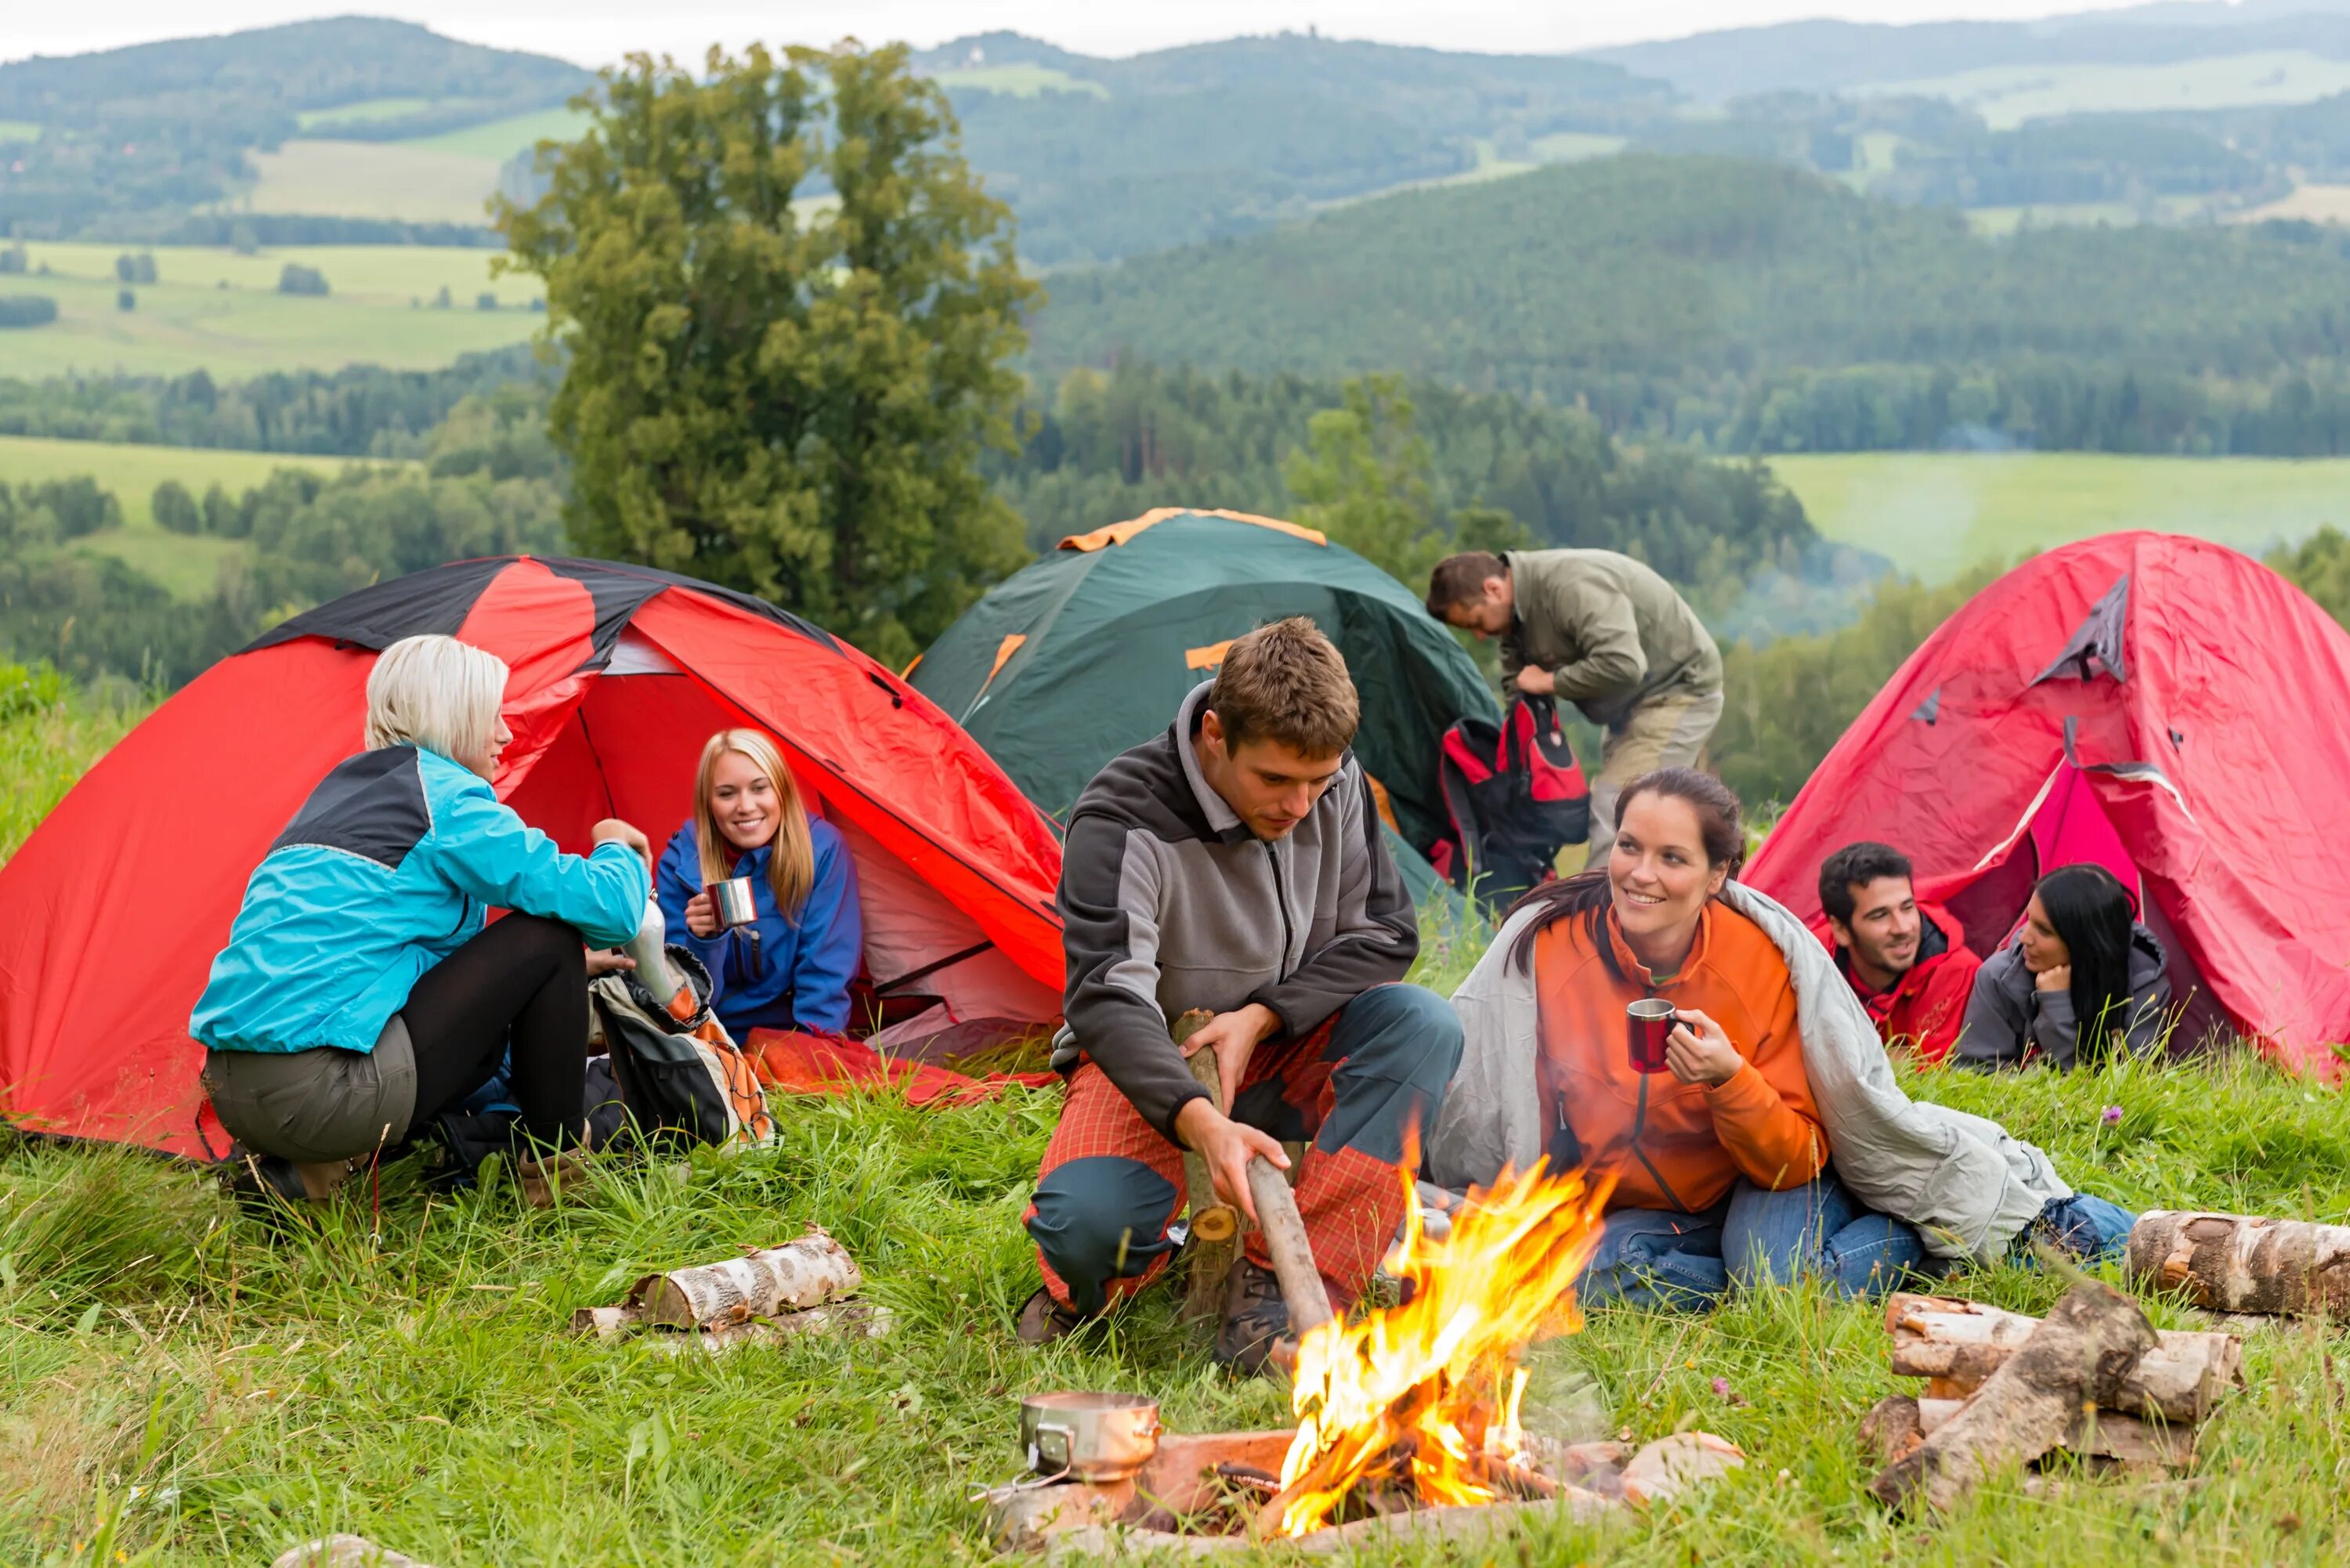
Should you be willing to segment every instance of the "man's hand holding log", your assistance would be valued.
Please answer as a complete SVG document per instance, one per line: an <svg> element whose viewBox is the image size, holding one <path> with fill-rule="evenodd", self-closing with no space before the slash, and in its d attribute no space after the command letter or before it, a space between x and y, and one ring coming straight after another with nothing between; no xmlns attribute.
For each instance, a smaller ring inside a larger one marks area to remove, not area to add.
<svg viewBox="0 0 2350 1568"><path fill-rule="evenodd" d="M1287 1170L1290 1161L1278 1141L1264 1132L1234 1121L1204 1096L1187 1102L1177 1114L1174 1127L1184 1146L1202 1157L1218 1198L1241 1209L1253 1221L1260 1220L1249 1186L1246 1165L1252 1157L1262 1157L1277 1169ZM1222 1106L1232 1105L1254 1046L1279 1028L1279 1017L1262 1004L1252 1003L1232 1012L1217 1014L1180 1042L1186 1057L1203 1048L1213 1048L1219 1066Z"/></svg>

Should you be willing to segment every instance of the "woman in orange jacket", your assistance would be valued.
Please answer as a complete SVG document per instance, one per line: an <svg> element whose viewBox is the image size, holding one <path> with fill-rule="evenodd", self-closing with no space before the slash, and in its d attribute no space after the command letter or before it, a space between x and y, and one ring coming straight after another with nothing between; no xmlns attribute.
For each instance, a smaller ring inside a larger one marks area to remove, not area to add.
<svg viewBox="0 0 2350 1568"><path fill-rule="evenodd" d="M1518 937L1513 960L1534 969L1542 1033L1536 1075L1554 1169L1584 1166L1616 1178L1604 1239L1579 1287L1582 1299L1689 1306L1710 1304L1733 1287L1815 1273L1846 1295L1883 1292L1928 1255L1911 1226L1864 1210L1832 1173L1829 1145L1804 1073L1794 991L1783 956L1763 930L1715 898L1744 857L1738 798L1712 776L1675 767L1637 779L1618 800L1617 835L1606 866L1535 889L1519 906L1539 913ZM1669 1000L1674 1011L1661 1064L1635 1062L1627 1007L1647 997Z"/></svg>

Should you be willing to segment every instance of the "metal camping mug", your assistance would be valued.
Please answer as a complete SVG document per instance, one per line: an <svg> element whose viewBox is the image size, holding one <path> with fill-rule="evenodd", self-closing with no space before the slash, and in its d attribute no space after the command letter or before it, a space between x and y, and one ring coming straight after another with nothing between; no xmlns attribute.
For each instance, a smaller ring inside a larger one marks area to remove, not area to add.
<svg viewBox="0 0 2350 1568"><path fill-rule="evenodd" d="M1159 1402L1141 1396L1113 1392L1068 1391L1027 1397L1021 1403L1021 1440L1032 1469L1042 1475L1066 1474L1086 1481L1118 1481L1137 1473L1157 1452Z"/></svg>
<svg viewBox="0 0 2350 1568"><path fill-rule="evenodd" d="M1668 1071L1667 1043L1676 1024L1674 1002L1665 998L1648 997L1634 1001L1627 1005L1630 1065L1638 1073L1651 1075Z"/></svg>
<svg viewBox="0 0 2350 1568"><path fill-rule="evenodd" d="M715 917L722 930L756 923L758 918L751 877L745 877L705 885L704 891L711 898Z"/></svg>

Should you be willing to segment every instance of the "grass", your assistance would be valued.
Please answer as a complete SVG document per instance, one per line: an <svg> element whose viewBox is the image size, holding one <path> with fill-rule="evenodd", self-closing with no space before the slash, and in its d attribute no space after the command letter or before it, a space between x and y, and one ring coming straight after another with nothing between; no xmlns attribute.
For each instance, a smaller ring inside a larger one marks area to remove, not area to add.
<svg viewBox="0 0 2350 1568"><path fill-rule="evenodd" d="M330 108L301 110L296 113L296 129L307 130L322 124L379 121L401 118L435 108L441 100L420 97L387 97L356 102Z"/></svg>
<svg viewBox="0 0 2350 1568"><path fill-rule="evenodd" d="M373 142L300 139L286 140L276 151L248 152L258 179L244 200L250 212L482 225L487 223L485 202L496 188L501 162L525 143L519 142L495 153L448 151L424 142ZM486 128L472 128L451 135L471 136Z"/></svg>
<svg viewBox="0 0 2350 1568"><path fill-rule="evenodd" d="M1034 98L1046 92L1077 92L1106 99L1111 96L1107 87L1097 81L1078 78L1057 68L1035 64L1025 63L946 70L936 73L932 78L943 88L995 92L1019 98Z"/></svg>
<svg viewBox="0 0 2350 1568"><path fill-rule="evenodd" d="M522 1210L502 1179L455 1199L424 1195L409 1166L276 1236L224 1204L194 1171L107 1147L0 1146L0 1562L263 1563L298 1540L348 1529L430 1562L670 1564L992 1563L967 1486L1013 1475L1015 1397L1051 1387L1128 1387L1159 1396L1177 1430L1287 1424L1277 1389L1222 1376L1161 1290L1096 1334L1037 1353L1015 1345L1010 1321L1035 1276L1017 1218L1058 1104L1049 1090L963 1110L915 1112L883 1098L788 1101L776 1149L693 1161L685 1180L623 1166L551 1212ZM2041 1497L2002 1475L1946 1519L1900 1524L1868 1501L1855 1432L1861 1411L1891 1386L1879 1312L1798 1291L1761 1294L1698 1319L1609 1310L1534 1355L1528 1422L1561 1434L1624 1430L1641 1439L1699 1424L1744 1447L1745 1470L1679 1504L1603 1530L1554 1527L1490 1559L1405 1552L1357 1562L1742 1563L2315 1564L2342 1559L2350 1439L2326 1338L2288 1324L2248 1338L2249 1387L2215 1416L2191 1481L2147 1483L2073 1477ZM2350 1214L2350 1130L2337 1096L2237 1058L2209 1066L2011 1076L1910 1075L1911 1092L2003 1118L2080 1185L2137 1207L2186 1204L2337 1220ZM859 1258L898 1331L867 1345L818 1339L702 1361L580 1342L562 1331L573 1308L617 1300L634 1275L794 1234L823 1222ZM0 724L0 855L125 722L75 701ZM1967 1274L1947 1288L2023 1310L2045 1310L2058 1282L2004 1265ZM1430 979L1458 973L1470 955L1445 953ZM2157 1300L2158 1322L2183 1326L2188 1314Z"/></svg>
<svg viewBox="0 0 2350 1568"><path fill-rule="evenodd" d="M202 368L224 379L289 369L329 369L357 362L421 369L445 365L461 353L503 347L530 336L544 318L524 308L539 292L531 279L487 277L492 251L460 247L287 247L244 258L220 248L158 247L159 284L137 287L134 311L119 310L112 261L126 247L34 242L26 246L34 273L0 276L0 292L43 295L57 300L60 319L46 327L0 334L0 370L28 379L72 372L180 374ZM276 294L278 274L289 260L321 269L334 292L325 299ZM411 302L430 303L443 286L450 287L455 309L416 308ZM505 307L486 313L472 307L481 292L494 292Z"/></svg>
<svg viewBox="0 0 2350 1568"><path fill-rule="evenodd" d="M2230 214L2231 221L2252 223L2276 219L2301 220L2331 224L2350 224L2350 184L2306 182L2298 184L2288 195L2267 204Z"/></svg>
<svg viewBox="0 0 2350 1568"><path fill-rule="evenodd" d="M1981 560L2002 559L2116 529L2149 528L2196 535L2257 555L2273 544L2296 540L2325 523L2350 524L2350 460L2197 459L2066 452L2004 454L1937 453L1796 454L1768 460L1825 536L1878 551L1923 581L1942 581Z"/></svg>
<svg viewBox="0 0 2350 1568"><path fill-rule="evenodd" d="M567 107L556 106L403 142L397 145L420 151L489 160L500 163L543 140L576 140L585 130L590 117Z"/></svg>
<svg viewBox="0 0 2350 1568"><path fill-rule="evenodd" d="M2273 51L2210 57L2162 65L2023 65L1978 68L1931 78L1870 84L1861 90L1871 94L1921 96L1951 99L1981 114L1993 130L2008 130L2034 118L2106 111L2187 110L2254 105L2306 103L2350 88L2350 61L2330 59L2304 51Z"/></svg>
<svg viewBox="0 0 2350 1568"><path fill-rule="evenodd" d="M36 122L11 119L0 119L0 142L38 140L43 128Z"/></svg>
<svg viewBox="0 0 2350 1568"><path fill-rule="evenodd" d="M349 460L341 458L0 436L0 484L90 475L119 499L126 525L84 537L76 547L120 557L180 598L197 598L212 590L223 562L250 554L245 541L172 534L153 524L151 501L157 484L176 478L199 498L213 483L222 483L234 496L263 483L275 469L298 468L329 475L341 472Z"/></svg>

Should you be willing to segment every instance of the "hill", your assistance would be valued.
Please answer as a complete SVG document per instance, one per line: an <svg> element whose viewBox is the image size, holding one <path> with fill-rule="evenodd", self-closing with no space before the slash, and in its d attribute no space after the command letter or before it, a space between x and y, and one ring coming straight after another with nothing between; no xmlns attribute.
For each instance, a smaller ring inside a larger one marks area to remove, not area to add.
<svg viewBox="0 0 2350 1568"><path fill-rule="evenodd" d="M1712 159L1627 155L1500 181L1399 195L1268 234L1201 245L1059 278L1032 338L1041 366L1102 364L1127 351L1160 362L1329 375L1391 368L1562 402L1587 400L1613 422L1783 451L1936 443L1951 426L1986 422L2043 444L2171 450L2198 438L2217 450L2241 450L2231 428L2196 423L2274 402L2265 393L2222 406L2217 384L2304 377L2298 397L2337 386L2350 343L2350 242L2303 224L2229 230L2052 229L1995 242L1973 235L1957 215L1877 202L1798 170ZM1856 367L1885 368L1885 384L1816 379ZM1840 397L1844 429L1814 427ZM1771 411L1782 389L1797 402Z"/></svg>
<svg viewBox="0 0 2350 1568"><path fill-rule="evenodd" d="M68 57L37 57L0 66L0 121L39 131L10 149L23 167L0 187L0 234L57 237L95 223L219 202L242 191L255 175L246 155L255 149L272 151L298 132L386 141L432 135L556 106L593 82L589 72L550 57L462 43L413 25L382 18L340 17L214 36L174 40Z"/></svg>

